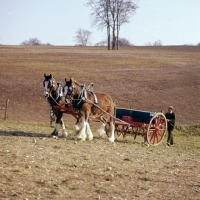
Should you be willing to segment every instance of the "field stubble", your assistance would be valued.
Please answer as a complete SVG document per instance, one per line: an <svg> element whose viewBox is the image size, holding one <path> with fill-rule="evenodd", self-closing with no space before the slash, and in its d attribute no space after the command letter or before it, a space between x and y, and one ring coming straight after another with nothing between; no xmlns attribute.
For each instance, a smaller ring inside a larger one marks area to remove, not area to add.
<svg viewBox="0 0 200 200"><path fill-rule="evenodd" d="M175 138L175 146L168 148L164 142L160 145L156 147L148 147L141 144L143 138L139 135L135 143L129 135L125 140L121 138L113 144L109 143L106 137L99 139L95 133L93 141L82 142L74 140L74 136L73 132L69 127L68 132L69 135L67 139L62 138L54 139L49 137L49 132L54 128L46 124L25 123L8 121L4 122L0 121L2 125L0 131L1 148L0 153L0 174L1 178L0 189L0 198L4 199L8 198L13 199L17 198L22 199L80 199L100 199L185 199L198 199L200 194L199 169L200 171L199 148L199 133L188 136L186 130L176 131Z"/></svg>

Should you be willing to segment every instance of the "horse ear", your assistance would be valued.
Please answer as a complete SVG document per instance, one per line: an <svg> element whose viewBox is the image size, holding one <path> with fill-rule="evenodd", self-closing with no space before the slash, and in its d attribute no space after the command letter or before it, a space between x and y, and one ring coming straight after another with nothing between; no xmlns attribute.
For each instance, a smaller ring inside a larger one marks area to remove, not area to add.
<svg viewBox="0 0 200 200"><path fill-rule="evenodd" d="M44 78L46 78L46 74L44 72Z"/></svg>
<svg viewBox="0 0 200 200"><path fill-rule="evenodd" d="M50 76L51 79L53 77L51 73Z"/></svg>
<svg viewBox="0 0 200 200"><path fill-rule="evenodd" d="M67 79L65 77L65 82L67 82Z"/></svg>

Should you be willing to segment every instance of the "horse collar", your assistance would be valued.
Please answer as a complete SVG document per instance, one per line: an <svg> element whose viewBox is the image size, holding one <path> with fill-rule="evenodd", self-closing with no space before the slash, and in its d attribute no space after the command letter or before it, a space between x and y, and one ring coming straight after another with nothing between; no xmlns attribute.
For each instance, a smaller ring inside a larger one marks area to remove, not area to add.
<svg viewBox="0 0 200 200"><path fill-rule="evenodd" d="M90 91L93 95L94 97L94 104L98 104L98 100L94 92Z"/></svg>
<svg viewBox="0 0 200 200"><path fill-rule="evenodd" d="M81 100L86 100L87 98L87 91L85 87L83 86L81 86L81 91L79 97Z"/></svg>

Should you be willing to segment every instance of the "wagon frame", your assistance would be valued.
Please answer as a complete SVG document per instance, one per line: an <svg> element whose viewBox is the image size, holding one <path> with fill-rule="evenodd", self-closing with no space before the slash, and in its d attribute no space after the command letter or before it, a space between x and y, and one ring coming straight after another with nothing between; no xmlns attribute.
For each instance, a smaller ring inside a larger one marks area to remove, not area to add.
<svg viewBox="0 0 200 200"><path fill-rule="evenodd" d="M116 139L117 139L122 136L124 139L128 133L129 134L134 137L134 141L135 140L137 135L142 135L143 138L145 143L154 146L159 145L162 141L165 135L167 128L167 120L165 116L162 112L152 112L137 110L122 108L116 108L115 117L116 115L115 126L115 131Z"/></svg>

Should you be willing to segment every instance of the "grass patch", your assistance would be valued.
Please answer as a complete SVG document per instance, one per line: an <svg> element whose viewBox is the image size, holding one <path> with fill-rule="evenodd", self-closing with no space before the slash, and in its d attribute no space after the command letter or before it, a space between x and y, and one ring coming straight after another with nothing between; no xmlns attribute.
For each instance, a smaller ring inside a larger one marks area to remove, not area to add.
<svg viewBox="0 0 200 200"><path fill-rule="evenodd" d="M63 183L68 183L68 181L70 180L66 179L61 182Z"/></svg>
<svg viewBox="0 0 200 200"><path fill-rule="evenodd" d="M53 148L56 149L60 149L62 147L60 146L55 145Z"/></svg>
<svg viewBox="0 0 200 200"><path fill-rule="evenodd" d="M125 158L124 161L131 161L131 159L129 158Z"/></svg>
<svg viewBox="0 0 200 200"><path fill-rule="evenodd" d="M177 126L175 129L175 133L179 134L180 135L184 135L188 137L193 136L200 136L200 123L199 125L197 124L195 125L189 125L191 126L185 125Z"/></svg>
<svg viewBox="0 0 200 200"><path fill-rule="evenodd" d="M150 181L152 180L148 177L143 177L142 180L145 181Z"/></svg>
<svg viewBox="0 0 200 200"><path fill-rule="evenodd" d="M51 194L55 195L59 195L59 192L55 190L51 190Z"/></svg>
<svg viewBox="0 0 200 200"><path fill-rule="evenodd" d="M97 188L96 193L101 194L105 193L104 194L107 192L103 189L98 189Z"/></svg>
<svg viewBox="0 0 200 200"><path fill-rule="evenodd" d="M88 156L80 156L84 159L82 160L88 160L90 159L86 157Z"/></svg>
<svg viewBox="0 0 200 200"><path fill-rule="evenodd" d="M43 186L45 186L45 182L43 181L36 181L36 184Z"/></svg>
<svg viewBox="0 0 200 200"><path fill-rule="evenodd" d="M73 186L69 189L74 190L78 190L79 188L77 186Z"/></svg>
<svg viewBox="0 0 200 200"><path fill-rule="evenodd" d="M61 165L68 167L70 167L70 164L66 163L64 163Z"/></svg>
<svg viewBox="0 0 200 200"><path fill-rule="evenodd" d="M18 169L14 169L16 170L13 170L13 172L18 172L16 173L22 172Z"/></svg>
<svg viewBox="0 0 200 200"><path fill-rule="evenodd" d="M148 190L150 189L146 187L142 187L139 189L147 191Z"/></svg>

